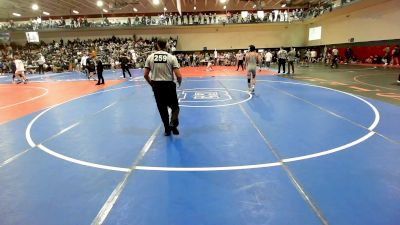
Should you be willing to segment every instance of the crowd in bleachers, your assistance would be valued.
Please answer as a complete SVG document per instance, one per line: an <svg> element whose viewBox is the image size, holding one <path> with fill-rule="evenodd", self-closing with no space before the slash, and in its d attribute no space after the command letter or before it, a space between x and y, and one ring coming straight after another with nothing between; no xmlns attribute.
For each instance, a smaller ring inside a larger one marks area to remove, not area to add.
<svg viewBox="0 0 400 225"><path fill-rule="evenodd" d="M226 14L206 13L183 13L181 16L176 13L167 13L154 16L148 15L137 15L133 17L107 17L99 18L71 17L67 19L62 17L58 19L44 18L39 17L30 19L29 21L18 21L11 20L7 23L0 23L0 30L36 30L62 28L69 28L73 29L82 28L109 27L149 26L156 25L196 25L217 24L250 23L289 22L303 19L303 13L305 16L303 9L297 9L292 11L284 10L276 10L268 12L261 16L254 13L249 13L244 16L238 13L239 12L233 13L227 12Z"/></svg>
<svg viewBox="0 0 400 225"><path fill-rule="evenodd" d="M53 41L51 43L27 44L25 46L7 45L0 45L0 73L11 72L11 63L17 55L25 65L26 70L29 72L36 72L37 68L42 64L46 71L59 72L77 70L81 70L82 58L90 55L93 51L106 67L114 69L119 67L122 57L127 57L132 68L143 68L145 60L149 54L155 50L155 46L156 38L147 40L133 36L132 38L122 38L114 37L102 39L88 40L82 40L78 39L63 41L65 40ZM400 52L399 45L394 45L382 48L364 47L357 46L350 48L338 48L337 59L339 63L350 64L360 63L394 65L399 66L399 58ZM168 50L176 55L181 66L196 66L207 65L208 62L212 61L214 65L227 66L234 66L237 62L237 54L236 50L224 51L208 51L182 52L176 51L177 40L171 37L168 42ZM332 60L332 47L326 47L304 48L298 48L296 54L296 61L301 63L307 66L310 63L324 62L329 65ZM270 51L272 55L272 63L276 62L278 49L259 49L260 52ZM367 54L363 48L371 49ZM260 55L264 56L264 52Z"/></svg>
<svg viewBox="0 0 400 225"><path fill-rule="evenodd" d="M180 15L177 13L165 13L157 15L136 15L132 17L116 17L110 18L106 16L99 18L88 18L84 16L76 16L68 18L61 17L56 19L49 17L43 17L32 18L28 21L18 21L10 20L7 22L0 22L0 30L39 30L44 29L67 28L74 29L83 28L106 27L140 26L159 25L195 25L218 24L257 23L291 22L296 21L301 21L307 18L316 17L332 10L334 4L330 1L322 1L317 5L311 6L307 8L289 9L282 9L247 12L243 14L237 11L233 12L226 11L226 14L218 14L214 12L198 12L184 13ZM355 0L343 0L342 4L345 4Z"/></svg>
<svg viewBox="0 0 400 225"><path fill-rule="evenodd" d="M0 63L4 71L11 71L11 63L17 55L24 62L25 68L29 71L34 72L40 62L39 60L43 55L44 59L44 68L46 71L61 72L68 70L80 69L82 57L86 56L95 51L97 56L104 64L114 68L118 66L120 61L121 57L129 57L132 67L143 67L146 58L151 52L155 50L156 37L149 40L134 37L132 38L121 38L113 37L106 39L84 40L79 39L64 41L54 41L50 43L30 44L23 46L0 45ZM168 42L168 49L172 52L176 49L177 40L171 37Z"/></svg>
<svg viewBox="0 0 400 225"><path fill-rule="evenodd" d="M127 57L131 68L143 68L145 60L149 54L155 50L155 38L148 40L132 38L119 38L114 37L106 39L86 40L77 39L70 41L54 41L47 44L19 46L0 46L0 74L12 70L10 65L17 54L24 63L26 70L33 73L37 70L39 64L44 64L44 69L47 71L59 72L77 70L81 70L81 62L83 57L88 56L93 52L96 52L97 58L101 60L106 67L113 69L119 68L122 57ZM175 52L177 40L170 38L168 42L168 47L169 51L175 54L181 66L205 66L209 62L219 66L236 66L237 62L237 53L235 50L227 51L216 51ZM372 64L399 65L399 46L397 45L392 48L388 47L382 50L380 54L371 55L370 57L362 58L357 57L359 53L353 52L352 48L340 48L337 59L338 63L349 64L368 63ZM331 65L333 58L332 54L333 48L327 48L302 48L296 50L295 61L303 66L307 66L311 63L316 63L323 62L327 65ZM260 56L265 59L265 53L270 52L272 56L271 61L272 64L276 63L278 58L277 54L280 49L260 49ZM42 63L40 61L41 57L45 58Z"/></svg>
<svg viewBox="0 0 400 225"><path fill-rule="evenodd" d="M143 68L145 60L150 53L155 51L155 45L156 37L151 40L146 40L139 38L121 38L113 37L106 39L84 40L77 39L65 41L61 40L52 42L47 44L43 42L36 45L28 44L25 46L0 45L0 61L2 72L11 72L11 63L17 55L24 62L27 73L36 73L39 65L43 65L45 71L60 72L76 70L80 71L82 68L82 58L89 56L92 52L96 53L97 58L101 60L105 66L114 69L119 67L122 57L127 57L131 68ZM227 51L217 51L175 52L177 41L176 39L170 38L168 42L168 50L176 55L178 61L182 67L189 66L200 66L205 65L212 60L214 65L227 66L234 66L237 62L237 53L235 50ZM273 56L272 63L276 62L277 49L270 49ZM264 52L260 55L264 56Z"/></svg>

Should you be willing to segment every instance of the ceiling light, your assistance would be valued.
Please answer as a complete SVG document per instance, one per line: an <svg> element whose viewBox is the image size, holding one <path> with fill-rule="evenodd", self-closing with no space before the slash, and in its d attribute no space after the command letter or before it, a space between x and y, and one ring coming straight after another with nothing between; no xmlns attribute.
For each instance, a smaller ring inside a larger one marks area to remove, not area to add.
<svg viewBox="0 0 400 225"><path fill-rule="evenodd" d="M43 14L49 16L50 14L50 13L43 11Z"/></svg>
<svg viewBox="0 0 400 225"><path fill-rule="evenodd" d="M164 11L167 11L167 9L168 8L164 7Z"/></svg>
<svg viewBox="0 0 400 225"><path fill-rule="evenodd" d="M39 6L36 4L32 4L32 10L36 10L35 11L39 9Z"/></svg>
<svg viewBox="0 0 400 225"><path fill-rule="evenodd" d="M19 17L22 15L18 13L12 13L12 15Z"/></svg>
<svg viewBox="0 0 400 225"><path fill-rule="evenodd" d="M223 4L227 2L227 0L220 0L220 4L221 3Z"/></svg>
<svg viewBox="0 0 400 225"><path fill-rule="evenodd" d="M133 8L133 11L135 12L139 11L135 8Z"/></svg>
<svg viewBox="0 0 400 225"><path fill-rule="evenodd" d="M103 12L108 13L108 10L107 9L103 9Z"/></svg>
<svg viewBox="0 0 400 225"><path fill-rule="evenodd" d="M226 5L225 6L224 4L223 9L226 9Z"/></svg>
<svg viewBox="0 0 400 225"><path fill-rule="evenodd" d="M99 0L96 2L96 4L98 7L102 7L103 5L103 1Z"/></svg>
<svg viewBox="0 0 400 225"><path fill-rule="evenodd" d="M254 3L253 8L254 9L257 7Z"/></svg>
<svg viewBox="0 0 400 225"><path fill-rule="evenodd" d="M75 10L71 11L75 14L79 14L79 12Z"/></svg>
<svg viewBox="0 0 400 225"><path fill-rule="evenodd" d="M286 4L282 4L281 6L282 8L286 7Z"/></svg>
<svg viewBox="0 0 400 225"><path fill-rule="evenodd" d="M159 5L160 4L160 0L153 0L153 4L155 5Z"/></svg>
<svg viewBox="0 0 400 225"><path fill-rule="evenodd" d="M196 10L197 8L195 5L193 9Z"/></svg>

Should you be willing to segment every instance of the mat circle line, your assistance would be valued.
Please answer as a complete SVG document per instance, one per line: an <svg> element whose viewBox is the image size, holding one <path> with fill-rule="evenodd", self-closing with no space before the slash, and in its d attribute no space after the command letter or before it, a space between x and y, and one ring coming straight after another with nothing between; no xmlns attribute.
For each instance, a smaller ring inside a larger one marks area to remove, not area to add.
<svg viewBox="0 0 400 225"><path fill-rule="evenodd" d="M368 128L369 132L365 135L353 141L343 145L330 149L311 154L289 158L282 159L282 161L262 164L255 164L236 166L214 167L168 167L146 166L137 166L133 169L137 170L160 171L193 172L225 171L236 170L242 170L263 168L279 166L284 163L305 160L339 152L363 142L375 134L374 130L379 123L380 117L379 111L369 102L359 97L352 94L326 87L309 84L283 81L274 81L260 80L257 82L285 83L290 84L308 86L320 88L338 92L355 98L367 104L373 111L375 116L374 121ZM96 94L123 89L131 86L118 88L104 90L106 91L97 92L82 96L56 105L45 110L32 119L28 125L25 132L26 139L31 147L37 147L41 150L53 156L76 164L101 169L122 172L130 172L131 168L118 167L88 162L63 155L52 150L41 144L36 144L31 137L31 129L34 123L43 115L50 110L61 105L74 100ZM237 79L229 79L232 80L239 80Z"/></svg>
<svg viewBox="0 0 400 225"><path fill-rule="evenodd" d="M247 98L237 102L224 104L212 105L194 105L184 104L180 103L179 105L180 107L197 108L206 108L221 107L230 106L240 104L250 100L252 98L252 94L251 94L247 91L240 90L236 89L228 89L231 90L239 92L242 92L248 95L248 97ZM204 90L226 90L223 88L192 88L190 89L179 89L179 91L187 91ZM186 100L185 102L187 102Z"/></svg>
<svg viewBox="0 0 400 225"><path fill-rule="evenodd" d="M43 92L42 94L26 100L11 104L3 106L0 106L0 110L12 107L18 105L35 100L44 96L48 94L48 92L49 92L47 88L31 86L23 86L23 88L28 88L39 89L44 90L44 94ZM1 88L14 88L10 86L6 87L0 87Z"/></svg>
<svg viewBox="0 0 400 225"><path fill-rule="evenodd" d="M362 81L361 81L357 78L361 77L370 76L376 76L374 75L369 74L367 75L358 75L354 77L353 76L353 80L359 83L364 84L366 85L375 87L389 90L393 90L396 91L400 89L395 88L391 88L385 87L378 85L372 84Z"/></svg>

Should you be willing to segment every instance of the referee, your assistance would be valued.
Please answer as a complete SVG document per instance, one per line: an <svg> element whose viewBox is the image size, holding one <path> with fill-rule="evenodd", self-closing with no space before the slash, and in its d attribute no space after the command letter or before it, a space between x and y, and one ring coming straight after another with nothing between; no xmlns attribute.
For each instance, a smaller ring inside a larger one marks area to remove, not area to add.
<svg viewBox="0 0 400 225"><path fill-rule="evenodd" d="M156 102L165 130L164 136L171 136L171 130L174 135L180 134L177 128L179 124L178 116L180 112L176 90L176 85L174 81L174 73L180 87L182 77L179 69L180 67L176 57L165 51L167 43L166 40L160 39L157 42L157 49L158 51L148 56L145 64L144 77L148 83L149 83L153 90ZM171 108L171 120L170 122L168 108Z"/></svg>
<svg viewBox="0 0 400 225"><path fill-rule="evenodd" d="M278 58L278 75L280 72L281 65L283 69L283 74L285 74L285 68L287 55L287 51L282 48L284 47L281 47L277 54Z"/></svg>
<svg viewBox="0 0 400 225"><path fill-rule="evenodd" d="M243 72L243 69L244 71L243 64L244 56L242 52L241 51L240 49L239 51L236 55L237 63L237 70L235 71L238 71L240 66L241 66Z"/></svg>

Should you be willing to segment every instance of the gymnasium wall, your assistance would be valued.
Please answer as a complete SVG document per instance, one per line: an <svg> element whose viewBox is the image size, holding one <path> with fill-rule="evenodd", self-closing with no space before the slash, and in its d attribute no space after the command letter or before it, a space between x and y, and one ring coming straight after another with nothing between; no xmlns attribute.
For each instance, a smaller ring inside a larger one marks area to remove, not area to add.
<svg viewBox="0 0 400 225"><path fill-rule="evenodd" d="M249 44L254 44L258 48L274 48L282 46L294 46L298 47L303 46L314 46L349 43L349 38L354 38L354 42L366 42L382 40L391 40L400 38L400 25L399 21L400 11L400 7L399 0L362 0L355 4L333 10L332 12L306 21L304 23L298 22L290 24L286 23L268 24L237 24L217 25L187 26L166 26L103 28L95 28L88 30L73 30L65 29L39 32L40 39L46 42L59 39L70 40L77 38L84 39L91 39L109 37L113 35L120 37L131 37L135 35L139 37L150 38L154 36L169 38L171 36L175 38L178 37L177 51L185 51L202 50L204 46L208 49L230 49L247 48ZM322 26L322 40L308 41L308 27ZM23 44L27 41L24 32L11 32L11 41Z"/></svg>
<svg viewBox="0 0 400 225"><path fill-rule="evenodd" d="M254 44L257 48L261 48L285 46L303 46L305 43L305 30L303 24L296 24L245 24L217 25L170 27L146 27L124 28L100 28L93 30L78 30L42 31L39 34L40 40L47 42L54 40L58 40L62 37L64 41L74 39L78 37L81 39L91 39L115 36L122 37L131 37L135 34L137 37L150 38L154 36L163 37L178 37L178 43L177 50L181 51L202 50L204 46L210 49L228 49L247 48L250 44ZM11 35L12 42L25 43L26 39L24 32L14 32Z"/></svg>
<svg viewBox="0 0 400 225"><path fill-rule="evenodd" d="M320 18L316 18L315 21L308 21L306 25L307 40L308 40L308 28L311 27L322 26L322 31L321 40L311 41L307 41L307 45L310 46L335 44L344 43L349 43L349 38L354 38L354 42L363 42L398 39L400 38L400 25L399 21L400 17L400 1L398 0L385 1L379 0L374 0L373 4L367 6L367 8L363 8L362 2L358 5L353 6L359 8L359 10L348 12L343 8L342 12L338 11L330 16L324 16Z"/></svg>
<svg viewBox="0 0 400 225"><path fill-rule="evenodd" d="M196 50L203 49L203 47L207 47L209 49L231 49L246 48L251 44L255 45L258 48L264 48L282 46L300 46L304 45L305 32L302 24L291 25L285 24L276 25L274 24L256 24L254 25L230 25L205 28L199 28L188 30L179 34L179 42L178 49L187 50Z"/></svg>

